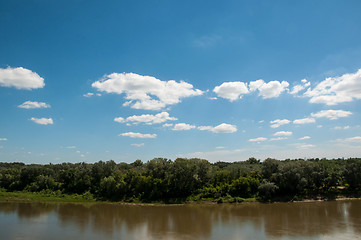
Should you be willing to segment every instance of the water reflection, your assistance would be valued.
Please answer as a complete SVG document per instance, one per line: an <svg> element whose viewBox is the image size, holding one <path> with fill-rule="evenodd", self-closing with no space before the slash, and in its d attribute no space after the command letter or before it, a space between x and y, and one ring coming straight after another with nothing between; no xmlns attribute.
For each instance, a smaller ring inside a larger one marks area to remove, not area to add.
<svg viewBox="0 0 361 240"><path fill-rule="evenodd" d="M326 238L331 239L357 239L361 232L361 200L346 201L297 203L253 204L227 205L196 205L174 206L135 206L112 204L82 204L28 203L0 203L0 239L6 236L15 239L26 232L22 226L34 226L28 234L29 239L46 239L50 237L41 235L48 233L57 233L54 239L63 239L66 235L82 239L134 239L247 239L251 238L258 239L322 239ZM33 232L39 224L45 227L49 230L38 233ZM3 223L15 218L9 227L4 227Z"/></svg>

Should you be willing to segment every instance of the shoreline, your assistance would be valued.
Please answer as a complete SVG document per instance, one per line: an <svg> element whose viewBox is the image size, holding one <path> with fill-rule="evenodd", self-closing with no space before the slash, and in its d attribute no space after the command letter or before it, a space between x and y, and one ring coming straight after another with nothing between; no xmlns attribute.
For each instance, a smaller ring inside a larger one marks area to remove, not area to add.
<svg viewBox="0 0 361 240"><path fill-rule="evenodd" d="M120 201L118 202L104 201L93 199L86 199L79 195L73 195L53 196L46 195L46 194L26 192L0 192L0 203L13 202L24 202L29 203L33 202L50 203L63 203L86 204L112 204L128 206L174 206L197 205L231 205L254 204L262 204L285 203L307 203L318 202L339 201L356 200L360 200L361 197L349 197L341 195L336 197L335 199L323 199L320 197L317 199L308 199L293 201L277 201L265 202L259 201L254 198L239 202L217 202L217 200L191 201L187 201L179 203L152 202L148 203L140 202L124 202Z"/></svg>

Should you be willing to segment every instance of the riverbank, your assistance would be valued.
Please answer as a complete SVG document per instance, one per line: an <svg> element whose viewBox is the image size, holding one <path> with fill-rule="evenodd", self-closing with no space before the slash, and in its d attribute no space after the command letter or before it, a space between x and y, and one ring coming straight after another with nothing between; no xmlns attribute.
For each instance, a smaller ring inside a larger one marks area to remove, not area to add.
<svg viewBox="0 0 361 240"><path fill-rule="evenodd" d="M89 193L81 194L66 194L59 192L45 192L47 191L39 192L27 192L23 191L17 192L12 192L0 191L0 202L53 202L76 203L105 203L114 204L146 206L153 205L174 205L197 204L231 204L254 203L265 203L260 201L255 198L250 198L242 199L238 198L220 199L205 199L196 201L190 200L177 201L165 202L144 202L133 200L135 201L127 202L121 201L117 202L107 201L103 201L95 198ZM266 203L287 202L293 202L297 203L304 202L317 202L335 200L335 201L361 199L360 197L337 196L336 198L330 199L320 198L306 199L294 201L278 201L268 202Z"/></svg>
<svg viewBox="0 0 361 240"><path fill-rule="evenodd" d="M77 194L64 194L59 191L60 192L27 192L23 191L17 192L12 192L0 191L0 202L16 201L17 202L30 202L34 201L41 202L98 202L93 197L91 194L87 193L81 195Z"/></svg>

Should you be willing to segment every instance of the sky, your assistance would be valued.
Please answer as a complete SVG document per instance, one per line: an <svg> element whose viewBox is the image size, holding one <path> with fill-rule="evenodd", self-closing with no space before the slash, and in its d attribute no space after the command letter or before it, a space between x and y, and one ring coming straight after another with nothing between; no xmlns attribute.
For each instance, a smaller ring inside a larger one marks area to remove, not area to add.
<svg viewBox="0 0 361 240"><path fill-rule="evenodd" d="M179 157L207 159L211 162L224 161L244 161L251 157L263 160L269 157L279 159L361 157L361 2L356 0L298 1L190 1L157 0L153 1L31 0L1 0L0 7L0 162L48 163L113 161L131 163L138 159L145 162L157 157L175 159Z"/></svg>

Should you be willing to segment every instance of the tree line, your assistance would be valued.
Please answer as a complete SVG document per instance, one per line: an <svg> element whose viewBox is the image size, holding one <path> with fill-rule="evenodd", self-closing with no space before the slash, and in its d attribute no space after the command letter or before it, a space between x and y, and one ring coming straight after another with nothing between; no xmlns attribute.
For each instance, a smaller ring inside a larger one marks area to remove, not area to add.
<svg viewBox="0 0 361 240"><path fill-rule="evenodd" d="M207 160L195 158L190 159L178 158L174 161L164 158L155 158L144 163L140 159L130 163L117 163L112 160L93 163L68 163L39 165L41 164L7 163L0 163L0 187L6 191L27 191L32 192L55 191L67 194L88 194L99 200L134 202L163 202L168 203L190 201L202 201L206 200L222 202L240 202L248 198L255 198L262 201L279 200L298 200L314 198L333 198L339 195L352 196L360 196L361 190L361 158L339 159L288 159L282 161L270 158L263 161L250 157L247 161L231 162L221 162L211 163Z"/></svg>

